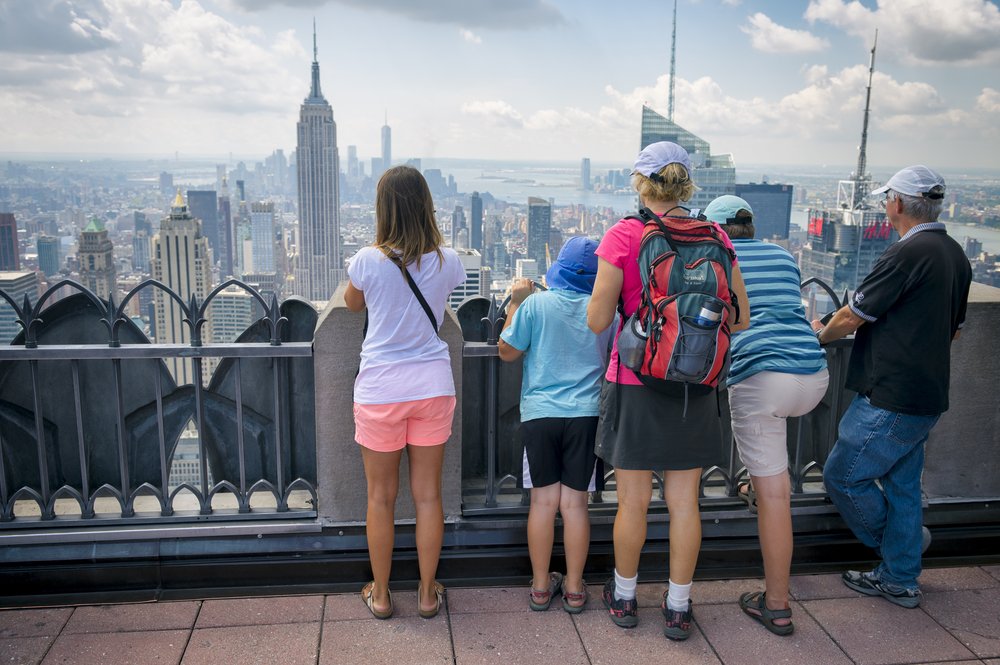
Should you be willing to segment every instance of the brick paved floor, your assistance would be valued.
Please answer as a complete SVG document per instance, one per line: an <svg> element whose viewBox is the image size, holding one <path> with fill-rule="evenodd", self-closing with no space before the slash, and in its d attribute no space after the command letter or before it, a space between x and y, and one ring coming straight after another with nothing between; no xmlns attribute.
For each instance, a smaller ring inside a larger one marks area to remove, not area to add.
<svg viewBox="0 0 1000 665"><path fill-rule="evenodd" d="M451 588L441 614L431 621L418 618L415 591L394 592L396 615L386 622L372 619L357 594L227 599L0 611L0 665L65 663L74 665L195 664L327 665L338 664L473 664L556 663L560 665L648 663L749 665L760 664L867 665L982 663L1000 665L1000 565L929 570L921 577L925 602L916 610L900 609L880 598L862 597L843 586L836 575L795 576L792 581L795 634L787 638L776 637L742 614L735 601L741 591L763 588L760 579L696 582L693 590L696 626L689 641L678 643L664 639L658 607L662 584L643 584L639 586L640 624L634 631L614 627L602 609L596 586L591 586L588 610L574 617L562 611L558 602L545 614L528 611L525 588Z"/></svg>

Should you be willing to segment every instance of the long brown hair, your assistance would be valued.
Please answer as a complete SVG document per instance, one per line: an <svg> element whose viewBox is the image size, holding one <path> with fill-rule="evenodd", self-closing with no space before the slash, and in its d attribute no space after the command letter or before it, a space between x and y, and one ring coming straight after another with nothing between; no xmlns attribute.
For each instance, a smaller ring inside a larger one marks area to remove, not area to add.
<svg viewBox="0 0 1000 665"><path fill-rule="evenodd" d="M378 182L376 194L376 231L375 246L390 256L397 251L403 264L408 265L416 260L419 269L420 256L434 250L442 260L440 247L443 243L443 237L435 221L433 201L426 181L419 171L409 166L396 166L385 171Z"/></svg>

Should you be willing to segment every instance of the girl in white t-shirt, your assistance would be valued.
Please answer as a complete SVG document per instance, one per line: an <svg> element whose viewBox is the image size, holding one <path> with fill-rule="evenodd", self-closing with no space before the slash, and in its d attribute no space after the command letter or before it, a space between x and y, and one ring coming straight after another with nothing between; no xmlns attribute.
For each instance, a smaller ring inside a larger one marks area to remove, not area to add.
<svg viewBox="0 0 1000 665"><path fill-rule="evenodd" d="M368 490L366 529L373 580L362 589L362 598L375 618L388 619L394 612L389 588L394 536L394 507L397 494L400 461L404 448L408 453L411 491L416 509L416 541L421 581L418 588L418 613L427 619L437 615L445 588L435 580L443 533L441 474L445 442L450 438L455 404L455 391L448 347L436 332L444 320L448 296L466 277L457 253L443 246L443 238L435 222L433 203L426 181L416 169L400 165L385 171L378 184L376 195L376 238L373 246L361 249L349 262L345 301L351 312L368 308L368 321L354 393L355 438L361 447ZM418 290L427 307L417 298Z"/></svg>

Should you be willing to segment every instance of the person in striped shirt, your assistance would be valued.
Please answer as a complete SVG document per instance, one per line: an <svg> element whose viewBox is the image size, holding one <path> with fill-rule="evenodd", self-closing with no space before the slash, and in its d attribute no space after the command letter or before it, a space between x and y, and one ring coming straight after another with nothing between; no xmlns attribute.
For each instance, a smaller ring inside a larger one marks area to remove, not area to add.
<svg viewBox="0 0 1000 665"><path fill-rule="evenodd" d="M740 488L751 507L758 511L758 530L764 564L766 592L745 592L739 600L742 610L777 635L789 635L794 631L788 602L790 569L793 546L786 434L787 418L808 414L826 394L829 379L825 355L805 315L800 292L800 273L793 257L784 248L754 238L753 212L749 204L740 197L728 195L714 199L704 211L706 218L721 225L735 246L746 286L751 312L749 329L733 334L731 350L732 358L728 386L734 436L740 456L750 475L750 483Z"/></svg>

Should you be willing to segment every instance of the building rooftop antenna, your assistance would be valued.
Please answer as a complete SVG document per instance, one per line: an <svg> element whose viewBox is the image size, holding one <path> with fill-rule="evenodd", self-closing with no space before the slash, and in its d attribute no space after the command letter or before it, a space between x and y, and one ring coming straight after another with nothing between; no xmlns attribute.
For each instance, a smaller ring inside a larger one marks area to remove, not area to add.
<svg viewBox="0 0 1000 665"><path fill-rule="evenodd" d="M673 11L673 24L671 45L670 75L668 105L668 121L673 122L674 118L675 64L676 42L677 6L677 0L674 0Z"/></svg>
<svg viewBox="0 0 1000 665"><path fill-rule="evenodd" d="M877 30L876 28L874 41L870 53L869 79L866 94L866 101L864 113L862 133L857 166L854 179L856 183L852 205L852 210L860 207L864 198L869 194L870 179L866 178L866 150L867 146L871 96L875 57L877 45Z"/></svg>

